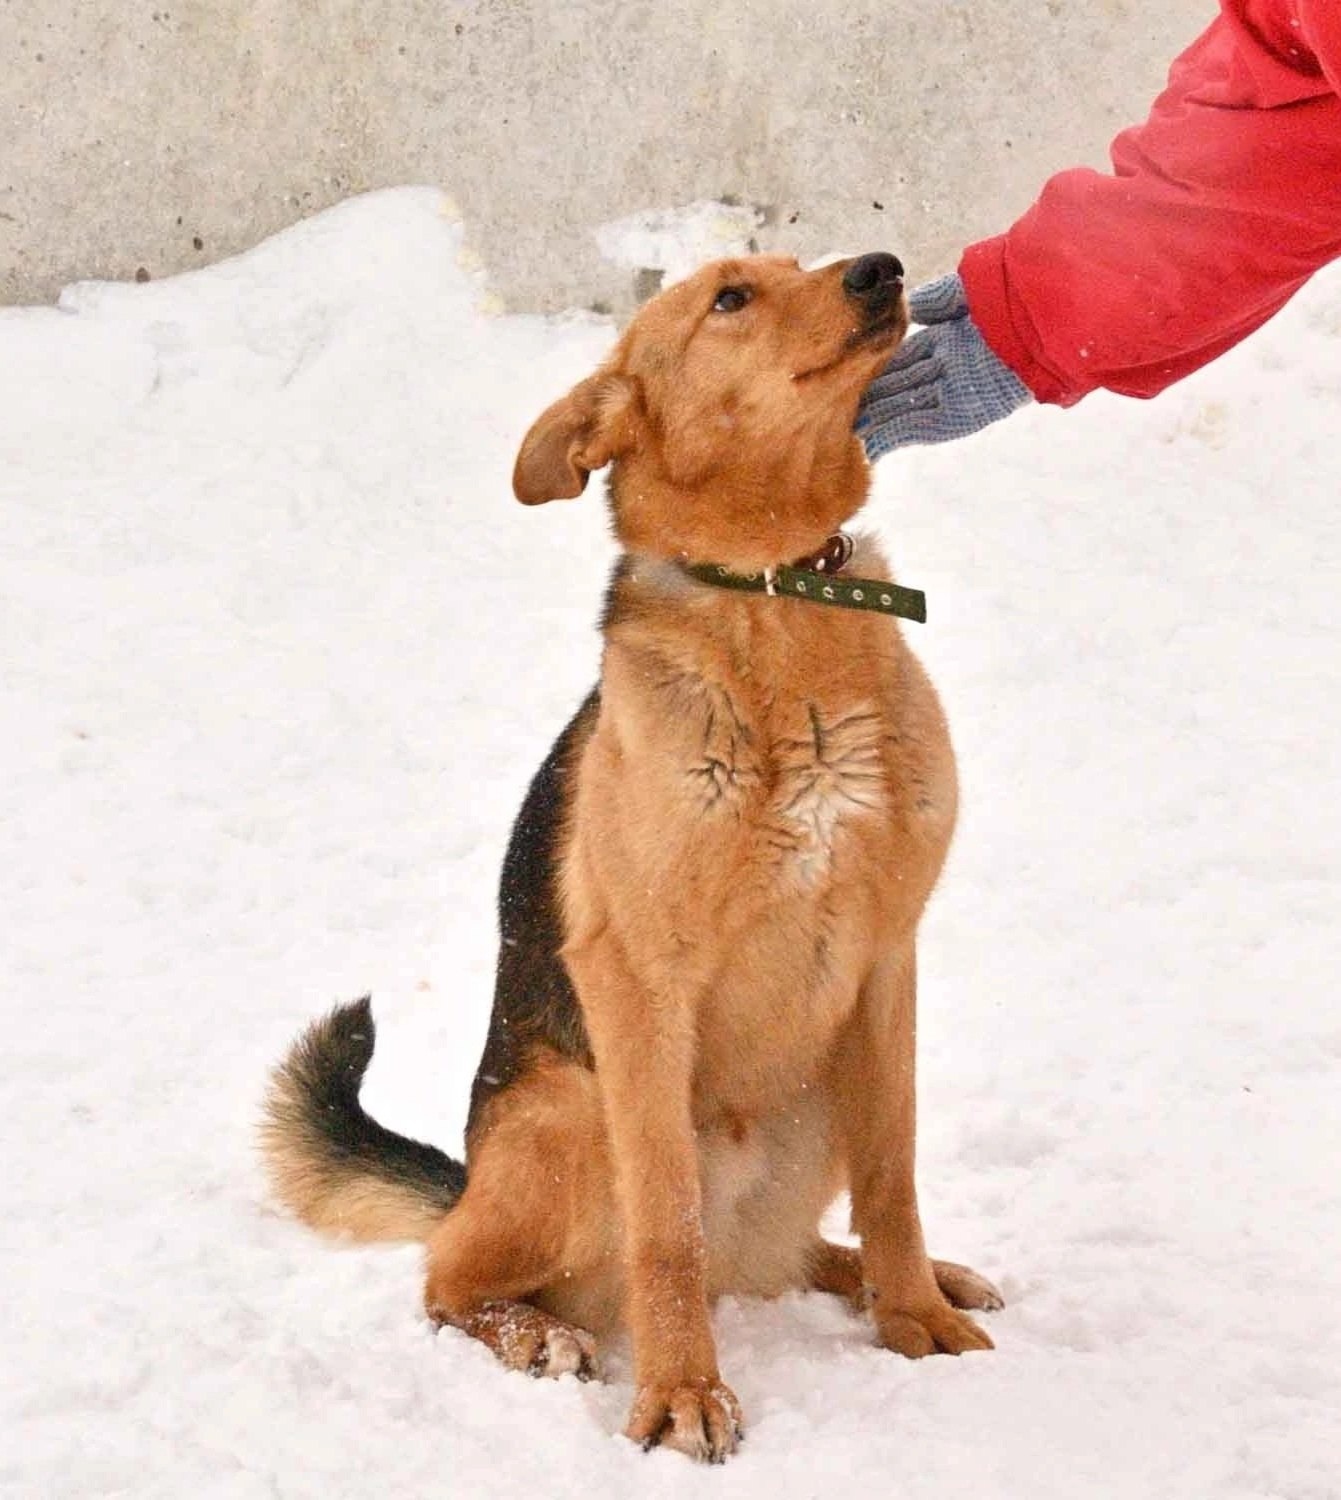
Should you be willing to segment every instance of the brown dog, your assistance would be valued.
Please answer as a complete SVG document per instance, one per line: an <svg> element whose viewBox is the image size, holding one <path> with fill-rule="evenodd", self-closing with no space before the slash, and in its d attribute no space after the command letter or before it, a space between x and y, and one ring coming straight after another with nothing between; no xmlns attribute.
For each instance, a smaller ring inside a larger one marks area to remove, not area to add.
<svg viewBox="0 0 1341 1500"><path fill-rule="evenodd" d="M907 328L900 266L876 254L811 272L775 256L712 264L644 307L602 369L539 417L518 456L513 487L527 505L580 494L590 473L609 464L613 523L623 549L606 602L601 683L555 743L519 814L502 875L496 1006L467 1124L467 1169L370 1121L356 1098L374 1041L367 1001L344 1007L310 1029L274 1077L263 1140L278 1197L314 1227L361 1238L426 1241L428 1315L483 1339L507 1365L540 1374L591 1373L595 1334L623 1321L632 1333L637 1380L628 1436L720 1460L741 1434L738 1402L720 1379L708 1308L721 1292L773 1295L803 1285L870 1301L880 1343L909 1356L990 1348L990 1339L957 1308L1000 1306L995 1290L970 1270L927 1258L914 1189L915 934L950 840L957 805L954 761L937 695L890 618L791 598L721 590L686 570L700 563L748 575L812 555L865 501L869 471L852 429L859 395ZM825 1243L817 1231L821 1213L846 1184L861 1253ZM875 549L859 543L854 572L882 571Z"/></svg>

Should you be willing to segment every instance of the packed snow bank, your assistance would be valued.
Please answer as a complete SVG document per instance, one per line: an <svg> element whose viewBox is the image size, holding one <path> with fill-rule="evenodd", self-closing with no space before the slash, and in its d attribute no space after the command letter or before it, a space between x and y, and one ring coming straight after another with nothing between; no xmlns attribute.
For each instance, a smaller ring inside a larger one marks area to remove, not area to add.
<svg viewBox="0 0 1341 1500"><path fill-rule="evenodd" d="M964 822L923 940L921 1185L932 1247L999 1278L1011 1305L990 1320L995 1354L907 1363L870 1347L869 1330L825 1297L726 1303L716 1316L723 1366L751 1421L746 1450L720 1473L637 1451L617 1436L630 1397L627 1351L614 1351L609 1385L531 1383L419 1318L417 1252L335 1250L267 1208L249 1145L263 1075L299 1026L335 999L373 990L382 1037L367 1100L388 1122L456 1149L490 998L495 870L525 781L596 671L595 611L612 554L598 498L526 512L508 496L512 453L531 417L597 361L613 334L599 319L497 317L440 195L408 189L352 201L218 267L158 285L71 287L59 308L0 312L1 907L5 913L4 1254L7 1314L0 1492L25 1497L530 1497L655 1495L1334 1500L1340 1490L1341 1017L1336 1008L1338 669L1335 609L1341 414L1341 276L1324 275L1251 344L1153 405L1095 398L1073 412L1029 411L978 439L887 461L870 510L906 580L929 591L931 623L908 629L941 688L960 749Z"/></svg>
<svg viewBox="0 0 1341 1500"><path fill-rule="evenodd" d="M645 211L597 227L594 234L603 258L636 271L661 273L658 286L667 286L686 277L706 261L748 255L758 248L753 235L764 221L763 211L755 207L703 200L678 209Z"/></svg>

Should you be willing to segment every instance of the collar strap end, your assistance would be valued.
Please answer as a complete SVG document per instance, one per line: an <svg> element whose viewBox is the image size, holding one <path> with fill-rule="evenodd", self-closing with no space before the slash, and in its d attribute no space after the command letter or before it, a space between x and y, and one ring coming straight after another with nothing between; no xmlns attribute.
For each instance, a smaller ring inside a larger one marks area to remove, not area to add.
<svg viewBox="0 0 1341 1500"><path fill-rule="evenodd" d="M881 580L841 577L828 573L786 566L780 566L749 574L737 574L718 564L686 564L683 568L689 575L712 586L739 591L783 595L817 604L890 615L920 623L927 621L926 596L922 591Z"/></svg>

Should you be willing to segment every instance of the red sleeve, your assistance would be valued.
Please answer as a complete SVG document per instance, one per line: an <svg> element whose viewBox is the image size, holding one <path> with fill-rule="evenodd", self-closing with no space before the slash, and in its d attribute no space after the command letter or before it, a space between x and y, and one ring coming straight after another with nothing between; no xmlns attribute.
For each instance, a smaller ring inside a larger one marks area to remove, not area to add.
<svg viewBox="0 0 1341 1500"><path fill-rule="evenodd" d="M967 248L960 266L971 314L990 345L1041 401L1069 406L1097 387L1148 398L1218 356L1269 319L1317 269L1341 254L1341 4L1336 0L1220 0L1222 14L1172 66L1169 82L1144 125L1122 132L1111 147L1114 176L1079 168L1051 178L1036 203L1006 234Z"/></svg>

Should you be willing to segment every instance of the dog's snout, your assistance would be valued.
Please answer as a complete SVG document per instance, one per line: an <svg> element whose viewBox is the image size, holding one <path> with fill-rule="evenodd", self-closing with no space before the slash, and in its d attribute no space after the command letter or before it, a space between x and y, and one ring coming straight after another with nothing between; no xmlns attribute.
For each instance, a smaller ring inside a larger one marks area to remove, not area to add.
<svg viewBox="0 0 1341 1500"><path fill-rule="evenodd" d="M843 276L842 285L847 294L862 301L883 300L896 293L901 288L904 273L902 264L894 255L882 252L860 256L848 266Z"/></svg>

